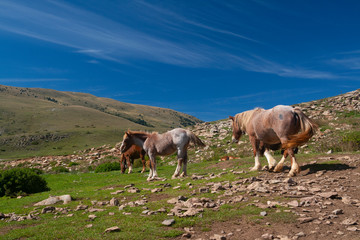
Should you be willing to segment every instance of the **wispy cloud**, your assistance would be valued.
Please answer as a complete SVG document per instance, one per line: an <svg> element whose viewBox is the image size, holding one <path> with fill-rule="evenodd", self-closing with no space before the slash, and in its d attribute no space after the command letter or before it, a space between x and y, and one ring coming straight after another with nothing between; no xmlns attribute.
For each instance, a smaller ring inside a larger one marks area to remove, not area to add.
<svg viewBox="0 0 360 240"><path fill-rule="evenodd" d="M350 57L338 59L331 59L330 62L333 65L339 65L346 68L346 69L355 70L360 70L360 57L353 56L355 57Z"/></svg>
<svg viewBox="0 0 360 240"><path fill-rule="evenodd" d="M310 79L335 79L344 78L344 77L334 74L330 72L313 70L309 69L305 69L300 67L288 66L253 55L249 57L245 58L237 56L232 55L231 58L240 65L241 65L243 69L254 72L273 74L283 77L301 78Z"/></svg>
<svg viewBox="0 0 360 240"><path fill-rule="evenodd" d="M247 71L258 72L277 75L283 77L305 78L312 79L336 79L340 77L328 72L320 71L294 66L288 66L254 55L248 56L238 49L235 53L230 49L220 47L189 38L184 41L159 35L150 31L140 31L136 27L117 22L110 19L67 3L56 1L45 2L41 1L33 3L24 2L20 3L10 0L1 0L0 5L0 31L6 31L72 48L74 52L86 55L92 58L128 64L136 60L145 60L186 67L241 68ZM136 1L142 6L157 12L162 18L163 24L168 24L168 30L177 23L176 33L180 35L181 31L198 32L192 28L188 29L181 24L189 25L205 31L211 32L215 35L225 35L234 37L239 41L246 41L256 45L258 41L244 35L184 16L142 1ZM97 64L96 60L92 60L88 63ZM205 35L204 38L215 39ZM156 20L151 22L156 25Z"/></svg>

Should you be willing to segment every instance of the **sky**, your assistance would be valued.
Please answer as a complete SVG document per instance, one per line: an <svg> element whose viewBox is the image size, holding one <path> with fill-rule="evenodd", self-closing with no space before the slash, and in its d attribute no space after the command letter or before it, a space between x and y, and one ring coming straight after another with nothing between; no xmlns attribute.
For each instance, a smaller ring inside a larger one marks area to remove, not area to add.
<svg viewBox="0 0 360 240"><path fill-rule="evenodd" d="M47 88L62 91L83 92L124 102L169 108L192 115L204 121L212 121L226 118L231 115L258 107L267 109L279 104L288 105L330 97L360 88L360 2L348 0L281 0L180 0L74 0L68 1L48 0L0 0L0 84L9 86Z"/></svg>

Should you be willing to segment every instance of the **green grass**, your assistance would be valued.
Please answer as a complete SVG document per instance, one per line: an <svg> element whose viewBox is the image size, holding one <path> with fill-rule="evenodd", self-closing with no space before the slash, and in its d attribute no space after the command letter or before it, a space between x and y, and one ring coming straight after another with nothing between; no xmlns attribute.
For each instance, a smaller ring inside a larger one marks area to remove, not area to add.
<svg viewBox="0 0 360 240"><path fill-rule="evenodd" d="M126 207L123 211L133 213L129 215L125 215L115 207L100 207L106 211L93 213L98 217L91 223L88 219L89 213L70 211L74 216L59 215L55 218L53 213L41 214L39 220L27 220L20 222L10 222L0 221L0 227L1 239L18 239L22 238L37 239L124 239L167 239L176 237L182 234L184 227L197 227L203 231L210 231L209 227L214 222L234 220L246 216L248 220L255 223L263 218L258 215L262 210L245 202L231 205L227 204L221 206L217 212L206 208L201 217L197 216L184 218L168 216L164 213L142 217L140 213L144 210L141 206L135 207ZM51 191L31 195L19 199L6 197L0 198L0 206L1 212L8 213L13 212L17 214L27 214L34 210L41 211L42 207L36 208L33 204L47 198L51 195L55 196L70 194L74 200L70 203L65 205L59 203L54 206L59 207L65 207L73 211L80 203L90 205L93 200L101 201L109 200L114 196L109 193L119 189L124 189L125 185L133 184L140 189L140 193L131 193L125 192L115 197L120 200L126 197L126 202L139 200L145 197L152 199L158 193L159 199L155 201L150 201L145 205L152 211L164 207L168 210L174 207L166 200L181 195L192 197L192 191L206 185L209 181L203 180L193 180L189 177L184 179L170 179L175 167L163 164L158 166L159 177L168 177L167 182L173 187L163 188L163 192L155 193L141 189L145 188L154 189L164 182L159 181L151 182L146 181L147 173L139 174L140 168L134 169L135 174L122 174L118 171L99 173L75 173L47 174L43 175L47 181ZM217 174L225 170L217 167L217 161L208 161L206 162L189 164L188 169L190 176L194 173L207 176L211 173ZM237 175L230 174L226 170L225 174L211 180L215 182L231 181L256 175L257 173L249 173ZM252 157L240 160L232 160L235 166L231 169L246 169L254 163ZM222 192L215 194L208 193L202 194L197 193L195 197L208 197L216 201ZM176 222L172 227L166 227L161 225L162 220L174 218ZM121 230L120 232L103 234L105 229L117 225ZM280 222L287 218L276 213L275 219ZM192 183L192 190L187 186L188 182ZM93 224L93 228L85 228L89 224ZM108 212L114 212L115 216L110 216ZM174 186L180 186L180 189L173 189Z"/></svg>

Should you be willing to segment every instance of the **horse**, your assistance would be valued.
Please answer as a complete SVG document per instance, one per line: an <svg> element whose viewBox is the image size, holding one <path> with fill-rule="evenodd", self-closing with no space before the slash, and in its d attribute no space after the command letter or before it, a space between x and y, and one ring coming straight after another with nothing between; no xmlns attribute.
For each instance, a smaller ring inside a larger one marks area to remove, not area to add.
<svg viewBox="0 0 360 240"><path fill-rule="evenodd" d="M132 167L135 159L141 158L143 167L141 173L145 172L146 168L145 154L146 154L144 150L140 147L135 145L133 145L125 152L121 154L120 163L121 169L121 173L124 173L126 168L125 164L127 164L128 168L128 174L132 173Z"/></svg>
<svg viewBox="0 0 360 240"><path fill-rule="evenodd" d="M267 159L269 166L269 170L273 170L275 172L282 172L284 162L289 154L291 158L291 169L289 173L290 178L300 172L300 168L295 157L294 149L301 145L306 143L315 133L318 128L318 125L304 114L298 107L294 108L290 106L279 105L267 110L260 108L255 108L255 109L236 114L235 117L229 116L232 121L232 127L233 133L232 138L233 142L238 142L242 134L247 133L252 146L255 159L255 166L250 170L255 171L261 169L261 164L258 157L263 153ZM274 150L281 148L284 150L282 158L276 166L276 161L271 155L269 151L270 149Z"/></svg>
<svg viewBox="0 0 360 240"><path fill-rule="evenodd" d="M154 179L158 177L156 169L156 155L164 156L169 155L177 151L177 157L178 163L175 171L172 177L174 180L174 178L186 176L187 172L187 162L188 160L187 149L190 143L191 142L198 146L203 147L206 145L193 133L191 131L180 128L177 128L166 132L162 134L156 132L150 133L135 131L131 131L129 130L124 134L122 143L120 148L120 152L123 153L127 151L132 145L136 145L144 149L150 160L150 168L149 175L147 179L149 181ZM183 166L183 172L180 175L180 171Z"/></svg>

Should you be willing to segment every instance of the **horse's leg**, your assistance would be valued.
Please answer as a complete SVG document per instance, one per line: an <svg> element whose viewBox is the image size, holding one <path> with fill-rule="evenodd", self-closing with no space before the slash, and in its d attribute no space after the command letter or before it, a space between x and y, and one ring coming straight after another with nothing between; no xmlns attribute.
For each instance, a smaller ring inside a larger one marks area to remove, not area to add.
<svg viewBox="0 0 360 240"><path fill-rule="evenodd" d="M129 166L128 174L132 173L133 161L133 160L129 155L128 162L128 168Z"/></svg>
<svg viewBox="0 0 360 240"><path fill-rule="evenodd" d="M284 162L288 155L288 150L287 148L284 152L282 157L278 164L276 166L274 170L274 172L281 172L283 169Z"/></svg>
<svg viewBox="0 0 360 240"><path fill-rule="evenodd" d="M259 147L260 142L253 136L249 136L251 144L252 144L254 157L255 157L255 165L254 167L250 169L250 171L254 171L261 170L261 164L259 160L259 154L260 156Z"/></svg>
<svg viewBox="0 0 360 240"><path fill-rule="evenodd" d="M147 180L148 181L149 181L153 178L154 166L154 161L155 157L150 154L148 154L149 158L150 167L149 174Z"/></svg>
<svg viewBox="0 0 360 240"><path fill-rule="evenodd" d="M146 164L145 155L141 154L140 155L142 162L143 167L141 173L144 173L146 169Z"/></svg>
<svg viewBox="0 0 360 240"><path fill-rule="evenodd" d="M181 177L187 176L187 163L188 159L187 152L185 156L183 159L183 171L180 176Z"/></svg>
<svg viewBox="0 0 360 240"><path fill-rule="evenodd" d="M172 179L174 179L178 177L180 173L184 160L184 154L181 148L179 146L177 152L177 157L178 163L174 173L172 177Z"/></svg>
<svg viewBox="0 0 360 240"><path fill-rule="evenodd" d="M300 173L300 168L296 160L295 155L293 149L289 148L291 149L288 149L288 152L291 158L291 169L288 175L290 177L292 177L299 173Z"/></svg>
<svg viewBox="0 0 360 240"><path fill-rule="evenodd" d="M120 163L121 171L122 175L125 171L125 160L123 156L123 154L120 159Z"/></svg>
<svg viewBox="0 0 360 240"><path fill-rule="evenodd" d="M267 147L264 153L265 156L268 162L269 166L269 171L271 171L275 168L276 162L276 161L272 156L270 153L269 149Z"/></svg>

